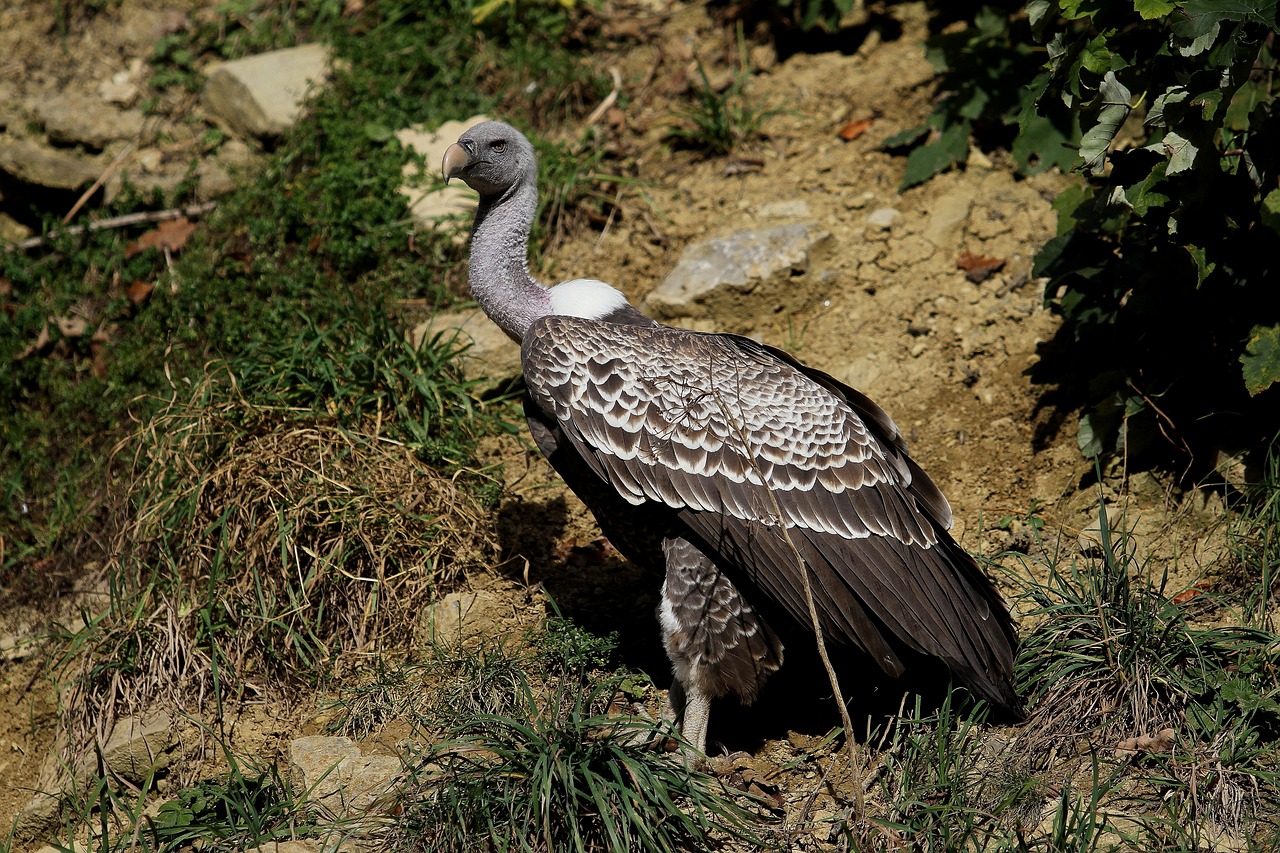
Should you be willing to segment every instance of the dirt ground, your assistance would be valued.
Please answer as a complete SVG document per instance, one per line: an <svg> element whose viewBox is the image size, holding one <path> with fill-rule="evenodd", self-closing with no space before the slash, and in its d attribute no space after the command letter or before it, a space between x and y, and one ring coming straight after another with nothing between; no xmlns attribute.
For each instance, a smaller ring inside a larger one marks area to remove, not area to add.
<svg viewBox="0 0 1280 853"><path fill-rule="evenodd" d="M927 33L923 4L893 6L901 30L888 39L873 30L845 52L797 53L780 61L769 46L753 46L750 98L771 113L759 138L729 158L707 157L661 144L697 57L722 78L731 71L733 36L700 6L655 0L644 7L606 8L601 14L626 33L599 60L619 71L624 97L605 119L636 160L642 191L620 199L621 212L602 230L587 230L553 248L551 279L590 277L612 282L637 302L661 281L690 242L747 228L790 221L815 221L833 236L823 264L833 273L819 291L802 295L803 310L778 313L772 303L745 304L740 315L714 318L717 328L756 336L853 385L879 402L903 429L914 454L954 505L957 538L968 550L986 555L1035 546L1015 522L1009 531L996 526L1003 516L1022 518L1036 501L1047 539L1071 548L1097 514L1098 495L1126 508L1126 523L1154 555L1181 557L1172 589L1191 584L1220 548L1221 504L1213 494L1182 493L1158 477L1111 470L1099 486L1075 446L1075 416L1041 405L1045 391L1026 376L1056 324L1043 305L1043 285L1029 276L1034 251L1055 231L1050 201L1068 179L1056 173L1019 180L1003 157L975 152L968 167L899 194L904 159L877 150L882 139L923 121L936 94L921 44ZM589 516L524 442L514 438L489 445L490 460L503 462L508 488L497 519L507 563L471 583L494 592L495 608L507 610L526 596L525 573L591 629L621 625L624 657L654 667L655 681L666 683L652 608L658 594L614 560L577 565L550 552L546 528L529 537L531 524L549 525L559 542L588 542L598 535ZM43 89L96 91L100 81L148 55L152 39L193 3L121 0L61 40L45 0L14 0L0 17L0 99L30 99ZM56 698L30 654L0 644L0 827L8 827L50 749ZM266 713L240 727L244 746L279 742L289 727ZM807 742L801 734L789 739L728 742L782 762ZM998 272L975 284L956 263L963 252L1004 261ZM38 614L0 613L0 637L20 637ZM867 131L847 142L837 134L847 121L869 119ZM318 708L300 710L295 732L314 729ZM873 212L893 221L887 228L867 223ZM796 770L798 788L812 769Z"/></svg>

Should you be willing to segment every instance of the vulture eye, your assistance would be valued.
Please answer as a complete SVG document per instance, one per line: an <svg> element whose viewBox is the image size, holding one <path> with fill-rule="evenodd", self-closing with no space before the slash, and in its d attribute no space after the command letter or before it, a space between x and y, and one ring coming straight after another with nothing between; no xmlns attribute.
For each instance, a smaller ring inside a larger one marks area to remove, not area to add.
<svg viewBox="0 0 1280 853"><path fill-rule="evenodd" d="M496 140L491 143L491 148L497 153L501 153L505 151L507 144L505 140Z"/></svg>

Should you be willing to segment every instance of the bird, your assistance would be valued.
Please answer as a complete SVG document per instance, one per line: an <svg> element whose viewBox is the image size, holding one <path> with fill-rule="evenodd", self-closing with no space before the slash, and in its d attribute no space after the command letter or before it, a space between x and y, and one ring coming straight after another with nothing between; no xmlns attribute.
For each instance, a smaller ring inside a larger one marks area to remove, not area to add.
<svg viewBox="0 0 1280 853"><path fill-rule="evenodd" d="M783 645L773 624L781 617L834 645L861 651L890 677L902 677L908 662L924 656L943 660L956 680L1004 715L1019 720L1023 711L1012 680L1018 638L1009 611L989 578L948 532L954 518L948 500L915 461L894 421L867 396L778 349L738 335L687 330L658 323L630 304L623 292L599 280L578 278L548 287L529 273L526 248L537 208L537 155L525 135L505 122L485 121L467 129L442 157L444 180L460 179L480 195L471 233L468 278L472 296L492 321L520 346L526 420L535 445L592 513L611 544L632 563L663 577L657 620L673 673L669 710L687 747L704 755L712 700L732 694L749 704L783 663Z"/></svg>

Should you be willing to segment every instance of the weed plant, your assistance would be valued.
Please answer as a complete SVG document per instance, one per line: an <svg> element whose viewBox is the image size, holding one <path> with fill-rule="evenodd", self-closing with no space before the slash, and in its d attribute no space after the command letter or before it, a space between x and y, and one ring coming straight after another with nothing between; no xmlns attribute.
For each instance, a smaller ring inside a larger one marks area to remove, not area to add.
<svg viewBox="0 0 1280 853"><path fill-rule="evenodd" d="M701 62L696 63L701 85L695 90L693 104L678 110L678 117L685 123L671 128L670 136L680 143L721 156L729 154L758 134L764 121L778 111L760 108L747 92L751 72L740 27L737 40L738 54L738 68L726 90L719 92L714 89Z"/></svg>

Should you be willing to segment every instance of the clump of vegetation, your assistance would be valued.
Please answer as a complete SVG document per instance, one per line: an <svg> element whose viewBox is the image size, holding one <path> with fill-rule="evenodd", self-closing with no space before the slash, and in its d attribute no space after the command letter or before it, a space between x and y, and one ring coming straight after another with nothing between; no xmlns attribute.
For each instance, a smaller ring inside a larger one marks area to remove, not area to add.
<svg viewBox="0 0 1280 853"><path fill-rule="evenodd" d="M1062 328L1035 371L1039 379L1063 384L1059 404L1084 407L1078 445L1089 458L1121 451L1132 463L1149 450L1178 455L1199 474L1211 467L1213 450L1259 448L1280 425L1280 314L1267 283L1276 276L1272 245L1280 228L1280 125L1276 121L1280 76L1275 44L1277 21L1274 3L1219 4L1191 2L1084 3L1037 0L1013 16L985 6L974 19L946 29L931 41L946 92L927 125L893 138L887 145L911 147L904 187L966 160L971 135L983 146L1008 147L1019 170L1032 172L1054 165L1078 169L1086 180L1058 197L1059 234L1038 253L1033 273L1049 278L1045 300L1063 316Z"/></svg>
<svg viewBox="0 0 1280 853"><path fill-rule="evenodd" d="M1098 553L1063 569L1056 562L1048 566L1047 581L1027 585L1028 619L1034 627L1024 635L1018 663L1018 679L1032 706L1027 749L1047 762L1040 771L1063 759L1059 747L1081 738L1115 755L1122 771L1129 755L1145 766L1126 780L1130 796L1150 798L1160 816L1146 827L1163 838L1170 826L1195 827L1198 833L1215 824L1238 837L1275 807L1274 797L1263 794L1280 781L1280 673L1273 655L1280 636L1263 628L1233 625L1197 627L1166 587L1167 569L1156 579L1137 557L1131 536L1108 525L1106 511L1099 511L1100 544ZM1139 739L1162 733L1158 748Z"/></svg>
<svg viewBox="0 0 1280 853"><path fill-rule="evenodd" d="M400 796L405 815L393 838L408 850L457 851L517 850L616 851L675 851L712 849L716 840L733 839L759 845L758 817L710 775L687 768L678 760L653 750L651 744L669 734L669 726L647 719L604 714L614 691L608 679L584 694L577 686L554 688L544 695L525 681L515 695L519 706L511 714L467 715L453 725L450 739L424 752L414 764L418 769Z"/></svg>
<svg viewBox="0 0 1280 853"><path fill-rule="evenodd" d="M751 73L742 32L739 27L737 42L738 49L737 68L727 88L718 92L712 85L701 62L697 64L701 85L695 88L693 103L680 109L677 117L683 122L670 129L670 137L685 145L701 149L718 156L728 155L757 135L764 121L776 111L761 107L747 92Z"/></svg>
<svg viewBox="0 0 1280 853"><path fill-rule="evenodd" d="M185 708L195 696L211 697L217 707L264 684L299 685L316 682L342 653L370 647L396 648L426 636L419 616L433 598L469 567L490 561L486 534L475 499L448 477L415 460L404 446L381 431L376 415L346 426L337 418L281 406L265 407L234 398L235 376L201 385L192 400L174 404L134 439L135 459L128 519L113 538L103 573L109 593L105 607L85 614L83 628L67 630L61 660L76 700L64 703L83 728L161 700ZM388 405L384 416L393 423L397 412Z"/></svg>

